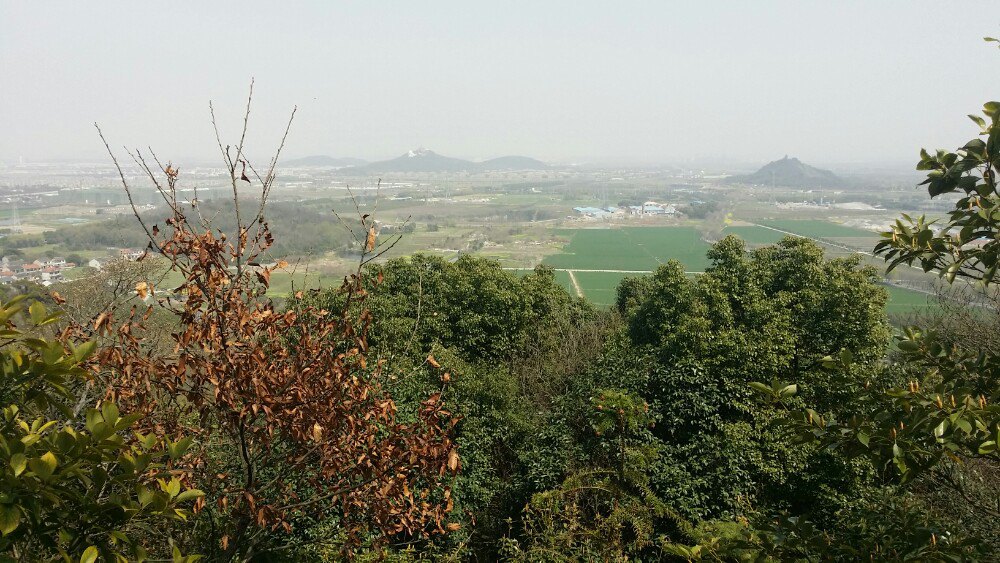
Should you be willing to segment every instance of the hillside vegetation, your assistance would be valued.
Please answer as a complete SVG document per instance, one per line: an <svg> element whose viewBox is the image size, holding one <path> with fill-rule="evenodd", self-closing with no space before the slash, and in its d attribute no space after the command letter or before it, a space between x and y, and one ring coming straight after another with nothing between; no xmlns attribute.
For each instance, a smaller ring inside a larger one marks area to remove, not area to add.
<svg viewBox="0 0 1000 563"><path fill-rule="evenodd" d="M816 168L802 162L798 159L785 156L784 158L768 163L752 174L730 177L729 182L769 186L779 186L801 188L830 188L843 187L847 183L831 171Z"/></svg>

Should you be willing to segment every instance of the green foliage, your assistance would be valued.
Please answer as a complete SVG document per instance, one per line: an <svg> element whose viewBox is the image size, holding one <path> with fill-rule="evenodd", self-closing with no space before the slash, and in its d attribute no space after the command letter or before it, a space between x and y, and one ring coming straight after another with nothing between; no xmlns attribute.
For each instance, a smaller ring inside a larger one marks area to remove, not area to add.
<svg viewBox="0 0 1000 563"><path fill-rule="evenodd" d="M840 516L840 528L823 529L807 519L791 516L763 519L745 530L742 538L714 546L721 560L733 556L760 561L809 561L816 560L839 561L958 561L975 560L984 555L976 542L965 536L957 536L937 526L925 516L924 506L891 499L881 503L875 498L859 511L845 511Z"/></svg>
<svg viewBox="0 0 1000 563"><path fill-rule="evenodd" d="M44 240L39 244L50 244L59 245L64 249L73 251L88 250L99 250L103 251L109 248L144 248L148 242L140 226L131 217L117 216L116 217L102 221L87 224L68 226L44 232Z"/></svg>
<svg viewBox="0 0 1000 563"><path fill-rule="evenodd" d="M615 307L619 314L625 317L629 316L635 308L645 300L651 288L651 279L647 276L641 277L627 277L622 280L617 287Z"/></svg>
<svg viewBox="0 0 1000 563"><path fill-rule="evenodd" d="M658 457L658 449L648 429L652 421L648 405L637 396L615 390L599 390L590 400L586 417L594 437L587 449L590 454L589 460L572 472L559 487L533 495L522 517L524 541L507 538L504 553L513 560L536 561L563 560L621 560L655 552L657 522L671 512L650 487L648 470Z"/></svg>
<svg viewBox="0 0 1000 563"><path fill-rule="evenodd" d="M59 557L85 561L147 559L147 549L166 544L165 527L171 521L184 521L190 514L189 505L203 493L186 487L167 470L170 460L183 456L191 439L174 442L157 436L132 436L129 430L139 415L122 415L111 401L102 403L99 408L86 408L91 385L84 364L95 349L93 341L76 346L64 340L42 338L39 334L58 319L40 303L16 297L0 307L1 336L4 340L0 356L0 392L3 402L0 442L0 549L9 556L42 559ZM30 327L23 331L15 323L16 318L26 317ZM196 560L176 553L174 560Z"/></svg>
<svg viewBox="0 0 1000 563"><path fill-rule="evenodd" d="M269 254L276 257L300 256L321 254L330 250L345 250L348 246L348 235L341 225L333 220L332 214L324 214L312 208L305 208L299 203L274 202L267 205L267 219L276 239L276 244L270 249ZM148 243L147 237L138 223L132 218L121 216L102 221L47 231L42 235L25 235L0 239L0 249L5 250L50 244L58 245L66 251L101 250L124 247L145 248ZM201 214L212 217L214 225L230 233L235 232L235 216L231 207L212 200L200 203ZM144 215L144 220L151 225L162 219L162 212L156 211Z"/></svg>
<svg viewBox="0 0 1000 563"><path fill-rule="evenodd" d="M384 357L420 363L433 349L448 349L470 365L504 369L517 380L521 391L532 401L543 404L560 393L568 375L577 372L598 352L606 317L586 302L571 296L557 282L551 269L540 267L523 278L504 271L497 262L466 255L453 262L434 256L418 254L411 257L391 260L378 267L370 278L382 280L371 286L366 306L372 313L373 321L369 344ZM331 311L338 310L342 296L333 290L308 298Z"/></svg>
<svg viewBox="0 0 1000 563"><path fill-rule="evenodd" d="M985 354L970 354L956 347L946 347L939 342L935 333L909 328L900 338L898 345L906 363L926 369L929 375L924 382L912 381L905 387L893 388L878 394L863 393L862 397L876 403L870 415L842 419L832 415L823 416L809 408L796 426L800 441L818 440L827 448L838 448L853 456L867 455L879 466L895 466L901 482L905 483L936 467L944 460L957 460L958 456L991 458L1000 462L1000 407L988 403L987 397L994 393L997 369L996 358ZM835 369L850 369L850 357L830 362Z"/></svg>
<svg viewBox="0 0 1000 563"><path fill-rule="evenodd" d="M862 383L859 372L835 377L821 367L821 361L830 349L848 349L863 365L872 366L884 355L889 335L883 311L886 296L873 269L860 267L856 258L825 260L819 246L802 239L785 239L777 245L747 252L741 240L727 236L708 252L713 264L699 278L689 278L677 262L666 263L646 283L621 287L621 301L637 303L626 307L629 342L614 353L623 355L617 365L632 375L616 377L628 388L641 392L659 417L655 434L663 444L662 461L655 467L653 480L660 495L688 517L701 518L739 514L758 502L790 503L784 489L808 465L811 451L784 443L784 432L776 426L780 412L759 405L749 384L755 381L783 381L793 372L800 388L780 386L774 392L796 402L792 390L832 408L848 409L833 380L840 378Z"/></svg>
<svg viewBox="0 0 1000 563"><path fill-rule="evenodd" d="M593 410L591 414L593 431L599 436L622 437L634 434L649 425L652 421L649 415L648 405L634 397L616 390L601 390L591 400Z"/></svg>
<svg viewBox="0 0 1000 563"><path fill-rule="evenodd" d="M560 484L565 476L565 450L573 445L563 442L551 448L538 437L553 429L546 427L546 414L572 384L573 376L588 367L600 352L608 317L584 301L570 295L556 280L553 270L541 267L521 278L503 270L497 262L465 255L452 263L439 257L418 254L407 258L391 260L373 270L371 279L382 278L370 287L366 307L372 312L371 353L384 360L389 386L404 412L441 387L443 377L449 381L445 396L449 409L461 417L453 436L461 451L462 469L453 487L456 513L463 527L447 538L448 545L423 546L437 553L454 549L488 560L496 558L498 542L509 530L506 521L517 517L534 492ZM340 310L342 296L330 291L305 298L330 311ZM541 481L535 479L540 471L546 474Z"/></svg>
<svg viewBox="0 0 1000 563"><path fill-rule="evenodd" d="M904 214L876 246L875 253L885 258L891 270L902 264L910 265L918 263L925 272L936 271L950 283L957 278L971 279L987 285L992 282L1000 265L1000 244L996 241L1000 228L1000 195L997 191L997 175L1000 171L1000 102L992 101L984 105L985 118L974 115L969 116L981 129L979 135L954 152L939 150L932 154L923 149L917 169L929 172L924 182L931 197L954 193L962 194L945 222L938 227L936 220L929 220L924 216L913 218Z"/></svg>
<svg viewBox="0 0 1000 563"><path fill-rule="evenodd" d="M843 401L860 407L841 413L811 397L805 403L814 406L788 418L788 428L798 443L816 443L825 450L851 459L865 458L896 487L888 502L871 518L858 514L839 528L818 526L806 519L788 519L777 525L759 525L754 532L757 550L776 558L818 557L840 559L868 557L955 561L977 556L996 558L995 527L999 519L996 490L984 485L1000 465L1000 410L996 405L1000 391L998 354L961 329L951 334L911 327L897 337L900 365L910 378L905 386L840 385ZM925 182L931 197L954 193L962 195L939 230L932 220L902 216L874 249L887 260L889 270L901 265L919 264L924 271L935 271L950 283L965 279L985 290L994 280L1000 258L1000 201L996 175L1000 167L1000 102L988 102L984 111L986 118L969 116L981 129L980 135L955 152L940 150L932 155L923 149L917 168L928 172ZM893 521L885 507L907 498L945 500L950 506L943 509L932 505L902 512L903 517ZM832 374L858 373L857 359L846 350L821 362ZM775 378L775 385L754 384L754 388L774 404L786 401ZM984 528L972 522L978 519L994 523ZM979 314L996 315L993 309ZM983 529L983 538L974 537Z"/></svg>
<svg viewBox="0 0 1000 563"><path fill-rule="evenodd" d="M683 213L692 219L704 219L719 209L719 206L717 202L694 202L681 208ZM642 205L641 201L635 205Z"/></svg>

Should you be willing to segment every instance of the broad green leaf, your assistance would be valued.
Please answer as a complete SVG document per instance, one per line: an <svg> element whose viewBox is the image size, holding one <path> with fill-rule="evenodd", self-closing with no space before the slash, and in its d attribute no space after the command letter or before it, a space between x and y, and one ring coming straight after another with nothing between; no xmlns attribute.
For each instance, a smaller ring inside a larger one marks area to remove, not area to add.
<svg viewBox="0 0 1000 563"><path fill-rule="evenodd" d="M45 479L51 476L55 470L58 464L56 456L50 451L38 458L34 458L28 461L29 468L37 475L44 479Z"/></svg>
<svg viewBox="0 0 1000 563"><path fill-rule="evenodd" d="M88 358L96 349L97 344L96 341L88 341L74 349L74 358L79 362L84 360Z"/></svg>
<svg viewBox="0 0 1000 563"><path fill-rule="evenodd" d="M101 413L104 419L109 425L114 426L119 418L119 411L116 405L112 402L108 401L101 406Z"/></svg>
<svg viewBox="0 0 1000 563"><path fill-rule="evenodd" d="M955 426L967 433L971 433L972 427L968 420L963 418L959 418L954 422Z"/></svg>
<svg viewBox="0 0 1000 563"><path fill-rule="evenodd" d="M37 325L44 321L46 316L46 311L45 306L41 302L35 301L29 307L29 314L33 323Z"/></svg>
<svg viewBox="0 0 1000 563"><path fill-rule="evenodd" d="M196 489L190 489L180 493L176 498L175 501L179 503L189 500L202 497L204 496L204 492L200 490Z"/></svg>
<svg viewBox="0 0 1000 563"><path fill-rule="evenodd" d="M815 410L810 408L805 408L810 423L820 427L825 427L825 421L823 417Z"/></svg>
<svg viewBox="0 0 1000 563"><path fill-rule="evenodd" d="M189 448L193 440L189 435L175 442L167 444L168 453L171 459L177 459L183 456Z"/></svg>
<svg viewBox="0 0 1000 563"><path fill-rule="evenodd" d="M181 486L180 481L175 478L173 478L164 485L161 485L161 488L172 498L176 496L180 493L180 488Z"/></svg>
<svg viewBox="0 0 1000 563"><path fill-rule="evenodd" d="M87 430L93 433L95 426L103 421L100 411L92 408L87 410L86 415L86 425Z"/></svg>
<svg viewBox="0 0 1000 563"><path fill-rule="evenodd" d="M21 515L20 509L15 505L5 504L0 506L0 532L5 536L14 531L18 526L20 521Z"/></svg>
<svg viewBox="0 0 1000 563"><path fill-rule="evenodd" d="M943 436L943 435L947 430L949 423L948 419L944 419L935 427L934 432L935 437L939 438Z"/></svg>
<svg viewBox="0 0 1000 563"><path fill-rule="evenodd" d="M846 348L841 350L840 355L840 359L842 364L846 365L850 365L853 361L853 353Z"/></svg>
<svg viewBox="0 0 1000 563"><path fill-rule="evenodd" d="M155 494L148 487L141 485L137 485L137 496L141 507L145 507L152 503L155 498Z"/></svg>
<svg viewBox="0 0 1000 563"><path fill-rule="evenodd" d="M98 549L94 546L90 546L85 550L80 559L80 563L94 563L97 559L99 555Z"/></svg>
<svg viewBox="0 0 1000 563"><path fill-rule="evenodd" d="M10 457L10 465L14 473L15 477L20 475L26 469L27 465L27 459L25 455L21 453L17 453Z"/></svg>

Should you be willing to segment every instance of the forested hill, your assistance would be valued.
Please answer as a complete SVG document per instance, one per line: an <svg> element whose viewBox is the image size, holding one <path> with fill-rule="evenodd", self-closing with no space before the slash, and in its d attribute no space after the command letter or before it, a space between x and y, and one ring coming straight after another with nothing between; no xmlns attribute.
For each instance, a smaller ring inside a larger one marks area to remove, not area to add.
<svg viewBox="0 0 1000 563"><path fill-rule="evenodd" d="M817 168L804 163L797 158L786 156L782 159L770 162L752 174L731 177L728 181L732 183L770 185L786 187L809 188L824 188L843 187L847 183L831 171Z"/></svg>

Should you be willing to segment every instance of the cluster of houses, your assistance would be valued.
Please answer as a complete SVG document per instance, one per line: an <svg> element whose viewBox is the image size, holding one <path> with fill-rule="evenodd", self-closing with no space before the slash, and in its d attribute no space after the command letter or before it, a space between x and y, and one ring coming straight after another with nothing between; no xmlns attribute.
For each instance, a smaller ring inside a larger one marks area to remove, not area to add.
<svg viewBox="0 0 1000 563"><path fill-rule="evenodd" d="M36 260L30 263L20 263L4 255L0 260L0 282L5 284L18 280L30 280L47 286L63 279L63 271L77 265L67 261L63 258L57 257L46 260Z"/></svg>
<svg viewBox="0 0 1000 563"><path fill-rule="evenodd" d="M624 207L609 206L603 207L576 207L572 210L581 216L591 218L609 218L619 216L640 216L673 215L677 213L676 206L669 204L660 204L651 200L640 205L635 205Z"/></svg>
<svg viewBox="0 0 1000 563"><path fill-rule="evenodd" d="M50 259L42 259L27 263L23 263L14 258L6 256L0 258L0 284L6 284L18 280L28 280L47 286L63 280L65 270L79 266L86 266L100 270L109 262L118 259L135 261L145 253L141 250L125 248L105 259L92 259L83 264L68 262L63 257L54 257Z"/></svg>

